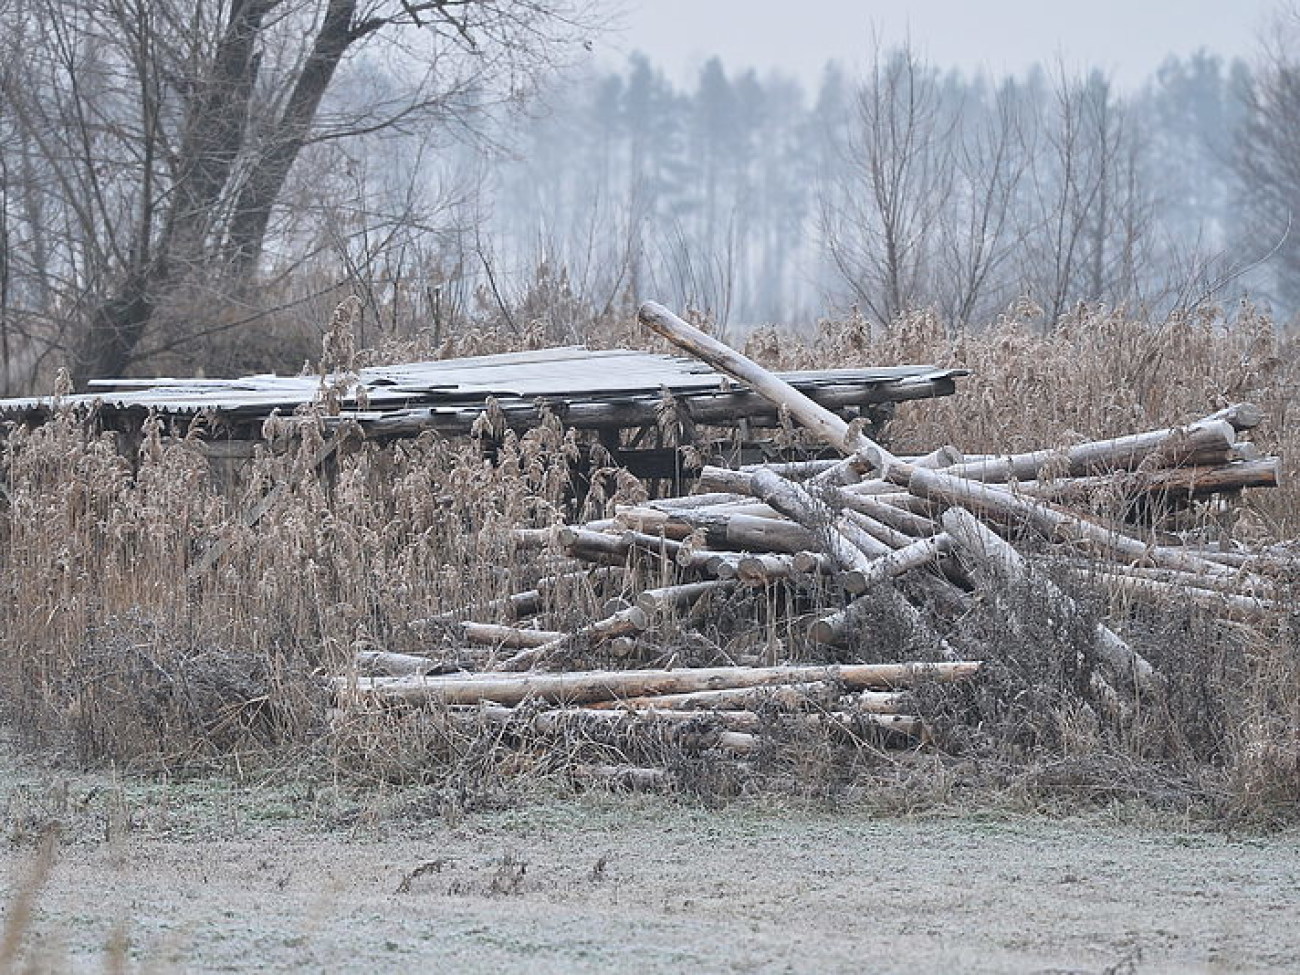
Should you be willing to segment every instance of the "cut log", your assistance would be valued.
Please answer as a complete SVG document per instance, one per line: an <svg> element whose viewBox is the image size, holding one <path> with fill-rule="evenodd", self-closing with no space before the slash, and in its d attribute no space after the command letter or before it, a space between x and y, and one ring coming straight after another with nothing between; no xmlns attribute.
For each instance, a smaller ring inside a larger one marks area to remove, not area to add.
<svg viewBox="0 0 1300 975"><path fill-rule="evenodd" d="M687 583L643 591L637 598L637 605L643 613L650 615L659 615L672 611L679 611L687 609L704 596L712 594L725 594L735 587L734 581L724 580L709 580L704 582Z"/></svg>
<svg viewBox="0 0 1300 975"><path fill-rule="evenodd" d="M540 665L547 659L574 647L594 646L606 641L644 631L649 626L649 615L638 606L632 606L618 611L603 619L592 623L570 634L563 634L552 640L522 650L501 664L499 669L505 671L519 671Z"/></svg>
<svg viewBox="0 0 1300 975"><path fill-rule="evenodd" d="M1203 466L1169 468L1143 473L1057 479L1048 482L1028 481L1017 485L1018 491L1036 498L1066 503L1083 503L1103 492L1130 498L1142 495L1164 495L1172 498L1199 499L1213 494L1258 487L1269 488L1279 485L1280 458L1268 457L1211 467Z"/></svg>
<svg viewBox="0 0 1300 975"><path fill-rule="evenodd" d="M469 617L480 617L500 613L509 619L523 619L541 612L547 599L552 597L556 591L584 580L599 582L620 576L624 570L620 567L607 566L594 569L589 567L538 579L534 588L504 597L466 606L425 619L411 620L410 627L441 626L462 621Z"/></svg>
<svg viewBox="0 0 1300 975"><path fill-rule="evenodd" d="M670 773L664 769L622 765L607 764L603 765L578 765L569 774L576 780L588 780L601 783L611 789L632 792L661 792L671 790L674 781Z"/></svg>
<svg viewBox="0 0 1300 975"><path fill-rule="evenodd" d="M863 728L921 738L925 733L923 722L913 715L835 712L823 714L791 714L769 719L750 711L627 711L569 707L555 710L521 712L514 708L486 705L478 708L449 712L453 718L463 721L486 721L546 735L574 732L587 723L633 732L641 728L663 725L689 733L700 747L712 747L738 754L752 753L757 747L757 734L787 726L810 730L829 730L852 733Z"/></svg>
<svg viewBox="0 0 1300 975"><path fill-rule="evenodd" d="M1049 449L959 464L947 469L946 473L987 483L1036 479L1048 468L1064 476L1076 476L1121 470L1133 470L1150 461L1156 462L1157 466L1175 466L1202 452L1214 452L1225 456L1235 440L1236 432L1227 420L1207 418L1185 427L1156 430L1111 439L1088 442L1064 449Z"/></svg>
<svg viewBox="0 0 1300 975"><path fill-rule="evenodd" d="M859 481L871 468L864 458L855 453L830 466L810 479L810 487L824 488L849 484ZM912 458L903 458L904 463L923 468L936 469L949 468L964 461L962 453L956 448L950 445L945 445L928 454Z"/></svg>
<svg viewBox="0 0 1300 975"><path fill-rule="evenodd" d="M1081 578L1086 578L1090 572L1099 572L1151 579L1173 587L1200 589L1268 600L1276 597L1277 589L1269 580L1245 575L1230 577L1210 576L1146 566L1106 563L1075 557L1047 557L1041 560L1045 566L1058 566Z"/></svg>
<svg viewBox="0 0 1300 975"><path fill-rule="evenodd" d="M794 577L812 574L828 574L835 568L829 557L822 553L778 554L768 554L742 555L738 560L736 568L737 578L749 585L767 585Z"/></svg>
<svg viewBox="0 0 1300 975"><path fill-rule="evenodd" d="M1031 526L1051 541L1086 541L1120 558L1149 562L1162 567L1222 576L1231 574L1231 570L1171 546L1152 545L1112 529L1103 527L1069 512L1062 511L1046 503L1027 498L984 484L921 469L914 469L909 479L909 489L922 496L941 499L950 505L974 510L1014 524L1018 521Z"/></svg>
<svg viewBox="0 0 1300 975"><path fill-rule="evenodd" d="M1048 579L1040 575L1030 576L1029 567L1014 548L980 523L969 511L955 506L943 515L942 524L962 553L976 563L977 567L991 577L989 581L996 589L1026 592L1031 591L1054 607L1053 611L1062 618L1078 615L1079 610L1073 600ZM1098 622L1094 636L1094 650L1099 661L1138 690L1152 690L1155 684L1154 672L1150 663L1105 625Z"/></svg>
<svg viewBox="0 0 1300 975"><path fill-rule="evenodd" d="M823 490L823 499L829 504L850 509L898 532L915 538L932 536L940 531L938 524L932 519L875 497L859 494L838 488L828 487Z"/></svg>
<svg viewBox="0 0 1300 975"><path fill-rule="evenodd" d="M640 322L679 347L719 370L745 383L766 399L786 409L793 418L829 445L847 453L857 453L872 470L880 470L902 466L905 472L913 468L860 432L855 432L846 421L746 357L687 323L657 302L645 302L637 313Z"/></svg>
<svg viewBox="0 0 1300 975"><path fill-rule="evenodd" d="M495 624L487 624L467 621L460 624L463 635L469 642L514 649L537 647L561 639L566 635L562 632L521 628Z"/></svg>
<svg viewBox="0 0 1300 975"><path fill-rule="evenodd" d="M1070 569L1071 573L1084 582L1105 587L1110 592L1154 598L1157 603L1190 604L1221 618L1242 622L1257 622L1277 613L1280 607L1278 603L1257 597L1230 593L1118 572L1107 571L1100 567L1084 569Z"/></svg>
<svg viewBox="0 0 1300 975"><path fill-rule="evenodd" d="M927 682L949 682L973 678L981 666L977 660L944 663L911 663L829 666L786 666L759 668L728 667L669 670L606 671L513 674L493 673L442 677L374 678L342 679L337 685L340 691L409 703L474 704L484 701L513 706L530 699L555 703L578 703L736 687L754 687L826 681L841 682L846 688L887 690L914 687Z"/></svg>
<svg viewBox="0 0 1300 975"><path fill-rule="evenodd" d="M682 540L695 531L704 531L706 545L711 548L750 551L798 552L821 547L815 535L802 526L783 519L758 517L752 515L719 513L715 510L695 509L674 510L670 513L647 507L620 507L617 514L618 520L626 526L651 534L659 533Z"/></svg>
<svg viewBox="0 0 1300 975"><path fill-rule="evenodd" d="M381 673L391 676L424 675L446 670L444 662L421 656L383 651L358 651L354 657L359 672L369 674Z"/></svg>
<svg viewBox="0 0 1300 975"><path fill-rule="evenodd" d="M815 708L825 709L834 704L843 693L843 688L825 681L772 687L722 689L679 694L640 697L617 701L593 702L590 707L601 709L628 708L635 710L654 709L679 709L684 710L730 708L752 709L771 704L790 709ZM887 691L859 691L852 695L852 708L874 713L901 713L904 708L912 705L912 698L907 692Z"/></svg>
<svg viewBox="0 0 1300 975"><path fill-rule="evenodd" d="M842 568L848 570L866 569L869 565L872 557L881 554L881 546L873 542L864 544L862 540L863 531L846 530L848 526L824 503L815 498L799 485L766 470L759 470L748 476L754 494L775 509L798 523L818 537L821 542L820 547Z"/></svg>
<svg viewBox="0 0 1300 975"><path fill-rule="evenodd" d="M584 723L596 723L610 728L624 726L630 731L640 727L657 725L686 726L700 748L715 748L737 754L750 754L758 746L753 733L760 727L757 716L749 712L734 712L732 717L716 717L710 714L673 711L627 714L616 711L569 707L555 710L525 711L510 707L484 705L473 709L449 711L451 717L466 722L486 721L495 724L510 725L520 730L547 735L579 731Z"/></svg>
<svg viewBox="0 0 1300 975"><path fill-rule="evenodd" d="M849 593L860 594L878 585L887 579L902 575L916 568L933 563L950 549L951 540L945 533L929 538L917 540L875 560L865 569L856 569L837 574L836 579Z"/></svg>

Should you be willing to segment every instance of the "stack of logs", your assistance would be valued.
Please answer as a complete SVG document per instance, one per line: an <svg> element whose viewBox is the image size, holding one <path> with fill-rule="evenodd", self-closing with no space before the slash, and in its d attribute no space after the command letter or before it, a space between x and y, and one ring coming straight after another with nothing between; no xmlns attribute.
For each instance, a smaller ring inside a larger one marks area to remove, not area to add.
<svg viewBox="0 0 1300 975"><path fill-rule="evenodd" d="M1180 542L1094 513L1100 496L1128 511L1277 484L1280 464L1237 436L1262 422L1260 410L1248 404L1234 405L1186 426L1011 456L966 457L950 446L921 457L899 458L752 362L652 302L639 312L643 324L779 405L792 419L844 454L842 460L703 469L696 494L620 508L613 520L515 532L520 547L550 547L591 568L576 568L542 579L533 589L476 609L510 623L466 621L464 611L445 615L466 643L490 648L474 661L476 672L436 673L432 659L370 653L340 686L359 698L439 705L458 720L518 724L545 735L579 724L711 729L707 745L734 753L751 753L777 710L788 724L882 742L925 741L927 733L908 691L922 683L975 678L981 662L963 659L936 622L939 606L958 616L976 592L994 600L1027 587L1061 615L1077 612L1072 599L1040 570L1072 574L1117 596L1174 599L1236 621L1255 621L1276 608L1275 575L1295 570L1295 561L1282 551L1248 553ZM636 639L701 602L751 587L802 586L827 601L800 626L810 649L800 659L860 659L869 652L864 625L873 601L885 600L930 659L911 663L869 663L555 672L552 668L602 647L616 658ZM620 576L638 564L670 582L609 606L605 617L568 632L520 625L576 576ZM1100 623L1093 634L1093 690L1119 705L1160 692L1161 676L1119 633ZM907 575L911 599L886 582Z"/></svg>

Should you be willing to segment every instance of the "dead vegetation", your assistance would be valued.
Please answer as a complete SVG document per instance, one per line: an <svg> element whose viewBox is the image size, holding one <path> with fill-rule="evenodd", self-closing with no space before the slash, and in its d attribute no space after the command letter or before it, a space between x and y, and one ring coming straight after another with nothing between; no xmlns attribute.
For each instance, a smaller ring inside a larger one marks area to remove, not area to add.
<svg viewBox="0 0 1300 975"><path fill-rule="evenodd" d="M214 483L193 431L179 437L152 420L131 457L83 415L64 412L40 427L11 429L5 439L0 620L4 714L29 742L138 770L192 769L232 763L324 762L366 781L434 782L467 803L509 781L681 790L714 798L775 790L839 798L883 791L903 803L950 798L956 789L1020 790L1037 801L1139 798L1263 821L1293 814L1300 783L1300 649L1288 575L1276 575L1267 611L1243 620L1177 596L1139 598L1096 568L1041 551L1028 579L959 607L949 649L983 664L978 680L909 688L906 713L926 722L927 736L904 747L859 692L849 715L839 670L800 680L799 703L772 687L749 691L738 721L707 711L665 721L591 707L566 715L534 700L516 707L453 704L350 706L338 697L337 676L417 658L428 674L479 668L547 644L548 665L573 670L939 662L947 654L903 606L927 605L925 573L884 583L861 601L854 626L873 635L868 650L806 640L807 615L829 583L805 575L784 585L715 587L656 609L647 625L599 639L560 639L601 619L645 613L644 593L677 585L676 566L709 553L692 532L668 560L622 556L595 568L547 539L561 522L599 521L648 499L644 484L602 468L577 512L570 477L575 440L553 416L521 436L505 431L489 460L478 441L424 437L386 445L344 439L324 477L315 468L327 426L309 414L273 430L235 489ZM1300 447L1290 412L1300 371L1274 323L1248 309L1147 324L1097 309L1083 309L1045 336L1009 318L983 332L950 338L937 320L918 314L883 329L858 319L825 324L809 342L756 334L748 351L767 365L791 368L925 361L973 370L957 397L902 406L888 433L895 453L921 455L942 443L996 455L1187 423L1238 401L1258 404L1264 417L1250 439L1284 464L1280 487L1225 503L1213 496L1184 505L1155 527L1228 554L1283 545L1300 531L1294 464ZM1161 674L1160 695L1113 695L1097 682L1096 631L1104 621ZM460 624L469 607L476 622L544 634L530 647L471 641ZM1091 514L1122 515L1114 492L1099 484L1081 503ZM1069 596L1069 613L1043 594L1045 578ZM809 442L790 422L787 443Z"/></svg>

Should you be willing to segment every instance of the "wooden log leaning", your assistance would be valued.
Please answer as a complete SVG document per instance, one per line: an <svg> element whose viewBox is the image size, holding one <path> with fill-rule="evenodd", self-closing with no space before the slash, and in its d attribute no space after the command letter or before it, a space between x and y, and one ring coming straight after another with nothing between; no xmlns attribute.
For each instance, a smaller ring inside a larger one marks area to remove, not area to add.
<svg viewBox="0 0 1300 975"><path fill-rule="evenodd" d="M808 493L802 486L766 470L757 470L749 476L751 487L755 495L775 509L801 525L820 539L820 547L843 569L852 571L868 569L872 559L888 551L888 547L873 537L860 526L841 518L828 506Z"/></svg>
<svg viewBox="0 0 1300 975"><path fill-rule="evenodd" d="M507 674L498 672L443 677L342 679L336 684L340 691L413 704L474 704L483 701L512 706L528 700L575 704L663 694L673 694L712 689L773 686L824 681L838 682L850 689L890 690L914 687L927 682L951 682L975 677L981 665L977 660L936 663L864 664L859 665L696 668L661 670L603 671Z"/></svg>
<svg viewBox="0 0 1300 975"><path fill-rule="evenodd" d="M1064 617L1075 615L1078 611L1074 601L1046 577L1036 576L1031 580L1028 565L1014 548L980 523L970 512L955 506L943 515L943 526L963 555L969 557L990 579L991 584L1002 590L1032 591L1056 607L1055 612ZM1100 661L1138 690L1151 691L1157 682L1151 664L1104 624L1098 623L1094 634L1094 649Z"/></svg>
<svg viewBox="0 0 1300 975"><path fill-rule="evenodd" d="M643 323L676 344L719 369L752 386L755 391L785 406L793 417L832 446L858 454L864 462L881 473L881 479L906 486L911 493L988 514L1021 519L1052 539L1082 538L1128 560L1146 560L1163 567L1224 576L1225 567L1168 546L1154 546L994 486L939 471L928 470L904 462L860 432L852 429L845 421L750 360L678 318L661 305L651 302L642 306L638 316ZM1225 420L1207 420L1207 426L1217 426L1217 435L1235 436L1235 429ZM1167 432L1153 449L1172 450Z"/></svg>
<svg viewBox="0 0 1300 975"><path fill-rule="evenodd" d="M913 468L860 432L855 432L846 421L746 357L682 320L661 304L646 301L639 310L638 317L641 323L674 344L723 372L745 383L761 396L786 409L793 418L832 447L847 453L859 453L870 469L881 470L901 466L907 471Z"/></svg>

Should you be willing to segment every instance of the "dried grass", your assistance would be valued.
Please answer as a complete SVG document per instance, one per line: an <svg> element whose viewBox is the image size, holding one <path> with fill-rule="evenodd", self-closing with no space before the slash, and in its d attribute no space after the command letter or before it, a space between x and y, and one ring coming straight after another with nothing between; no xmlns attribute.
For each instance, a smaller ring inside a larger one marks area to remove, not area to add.
<svg viewBox="0 0 1300 975"><path fill-rule="evenodd" d="M574 497L569 472L579 439L551 416L524 437L505 432L492 458L475 441L447 442L432 435L384 446L347 437L317 474L325 428L308 417L268 424L266 446L234 477L215 477L193 442L151 419L135 447L86 418L62 412L43 427L10 430L2 445L7 496L0 504L0 707L29 742L71 744L81 759L168 770L317 756L363 781L437 781L465 797L491 793L505 780L564 781L576 768L661 766L680 790L716 797L776 788L802 794L846 795L870 781L917 779L867 735L851 742L792 729L774 709L767 747L741 764L712 757L707 728L657 737L642 729L566 726L558 735L465 720L435 711L334 712L322 676L344 671L358 647L453 658L463 650L452 630L428 623L446 611L506 597L557 571L556 555L517 547L511 529L553 525ZM1121 621L1147 656L1173 678L1162 708L1114 714L1093 686L1087 634L1102 608L1085 597L1079 619L1048 621L1025 592L1014 606L985 605L966 631L986 636L971 652L995 661L977 686L940 690L923 702L944 749L983 770L971 776L927 774L927 795L947 796L965 779L1019 783L1029 794L1133 792L1193 796L1239 819L1293 816L1300 793L1300 645L1294 613L1252 628L1228 628L1178 606ZM859 318L825 323L811 341L757 333L746 351L774 367L823 367L923 361L973 370L955 398L902 406L890 432L896 449L922 451L950 442L969 452L1003 452L1178 423L1239 399L1260 403L1270 419L1253 437L1288 466L1284 487L1248 497L1230 521L1211 508L1198 513L1202 527L1253 539L1283 541L1300 534L1300 434L1292 411L1300 375L1295 343L1250 307L1228 317L1209 311L1153 324L1102 309L1083 308L1046 335L1024 308L980 332L953 336L931 315L915 315L883 329ZM598 649L585 665L696 665L804 653L787 622L808 595L794 592L780 606L750 592L696 608L691 627L664 624L615 661ZM549 598L547 627L566 628L592 618L596 607L646 581L582 579ZM552 340L553 322L525 332L439 338L444 355ZM642 487L613 469L600 472L580 514L592 518ZM881 611L881 646L899 629L896 653L915 655L905 633ZM245 514L278 485L278 501L253 525ZM215 544L222 551L211 571L192 576L192 566ZM389 349L395 355L429 353L413 339Z"/></svg>

